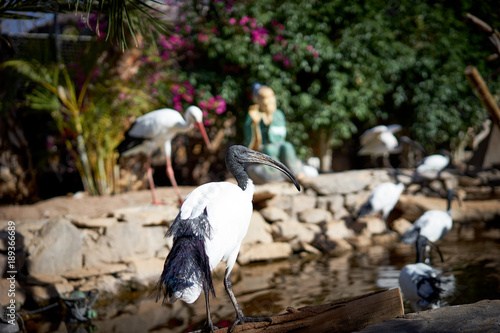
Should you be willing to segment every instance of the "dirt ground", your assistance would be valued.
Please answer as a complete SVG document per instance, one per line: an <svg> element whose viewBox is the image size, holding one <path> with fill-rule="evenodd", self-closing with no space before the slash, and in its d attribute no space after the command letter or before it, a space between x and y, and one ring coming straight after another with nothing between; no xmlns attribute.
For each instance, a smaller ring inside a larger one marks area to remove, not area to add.
<svg viewBox="0 0 500 333"><path fill-rule="evenodd" d="M116 209L133 206L138 206L152 204L151 192L148 190L141 190L128 192L110 196L96 197L89 196L84 193L78 193L72 196L56 197L29 205L18 205L4 206L0 207L0 221L12 220L13 221L36 220L69 214L82 215L92 217L96 217L105 216ZM158 200L168 204L177 205L175 193L171 187L157 188L156 193ZM184 197L192 191L195 187L180 187L181 195Z"/></svg>

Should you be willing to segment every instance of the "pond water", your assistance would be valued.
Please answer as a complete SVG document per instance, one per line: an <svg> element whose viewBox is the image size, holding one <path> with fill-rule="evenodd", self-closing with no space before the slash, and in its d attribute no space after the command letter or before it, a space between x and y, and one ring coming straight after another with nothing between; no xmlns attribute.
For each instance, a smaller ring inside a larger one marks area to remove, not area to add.
<svg viewBox="0 0 500 333"><path fill-rule="evenodd" d="M393 244L389 246L373 246L362 251L353 252L340 257L314 257L296 258L275 262L249 265L233 270L233 289L245 315L262 316L283 313L289 305L296 308L309 305L317 305L364 294L378 289L398 287L399 270L406 264L413 263L415 256L413 245ZM460 229L456 227L438 243L445 260L442 264L437 256L433 257L433 266L443 271L449 284L449 288L442 302L442 306L471 303L485 299L500 299L500 229L477 229L467 226ZM172 305L163 306L148 297L148 292L135 292L116 299L99 302L95 308L100 315L89 326L83 325L77 328L73 327L69 331L88 332L183 332L203 327L206 318L204 297L200 297L194 304L189 305L179 301ZM215 273L214 282L217 297L211 300L212 319L217 326L229 326L234 319L234 311L230 301L223 288L223 269ZM66 332L65 323L53 315L51 322L40 318L36 325L27 323L30 331L47 332ZM405 311L411 313L411 309L405 302Z"/></svg>

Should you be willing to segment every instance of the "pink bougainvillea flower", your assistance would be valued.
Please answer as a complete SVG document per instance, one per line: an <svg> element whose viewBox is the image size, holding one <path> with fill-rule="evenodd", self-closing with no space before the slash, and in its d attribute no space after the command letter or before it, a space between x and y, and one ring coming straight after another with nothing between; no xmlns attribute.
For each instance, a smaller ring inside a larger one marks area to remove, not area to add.
<svg viewBox="0 0 500 333"><path fill-rule="evenodd" d="M230 24L232 25L236 24L236 19L234 18L230 18L229 21Z"/></svg>
<svg viewBox="0 0 500 333"><path fill-rule="evenodd" d="M241 18L239 22L240 25L245 25L250 19L250 17L246 16L245 16Z"/></svg>

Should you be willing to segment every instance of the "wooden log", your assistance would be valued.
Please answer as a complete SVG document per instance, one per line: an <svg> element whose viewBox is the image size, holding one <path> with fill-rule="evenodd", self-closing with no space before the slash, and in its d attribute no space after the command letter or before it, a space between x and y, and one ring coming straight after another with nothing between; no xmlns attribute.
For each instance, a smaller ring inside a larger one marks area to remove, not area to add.
<svg viewBox="0 0 500 333"><path fill-rule="evenodd" d="M473 87L476 91L482 103L488 111L492 119L494 124L500 128L500 109L498 105L494 99L480 74L477 70L475 66L468 66L465 70L465 74Z"/></svg>
<svg viewBox="0 0 500 333"><path fill-rule="evenodd" d="M274 333L293 332L309 333L332 332L351 332L359 330L367 326L376 324L386 320L393 319L400 315L404 314L403 302L399 288L377 291L357 297L332 303L315 306L308 306L297 309L291 308L287 308L288 313L272 316L272 323L265 322L251 323L246 323L235 327L234 332L256 333L259 332ZM217 329L215 333L224 333L228 332L228 328Z"/></svg>
<svg viewBox="0 0 500 333"><path fill-rule="evenodd" d="M483 332L498 332L500 325L500 300L483 300L476 303L445 307L431 310L412 313L364 328L360 333L397 332L405 332L409 333L418 332L472 332L476 333Z"/></svg>

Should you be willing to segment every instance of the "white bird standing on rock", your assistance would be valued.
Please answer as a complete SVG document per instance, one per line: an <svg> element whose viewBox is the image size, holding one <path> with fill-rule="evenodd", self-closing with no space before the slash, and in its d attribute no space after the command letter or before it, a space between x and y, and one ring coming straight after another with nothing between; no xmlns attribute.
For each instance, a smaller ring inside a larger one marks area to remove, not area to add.
<svg viewBox="0 0 500 333"><path fill-rule="evenodd" d="M450 160L451 159L447 156L439 154L435 154L425 157L422 161L422 162L416 169L417 173L421 173L420 174L428 172L434 172L439 173L449 164Z"/></svg>
<svg viewBox="0 0 500 333"><path fill-rule="evenodd" d="M206 144L210 150L211 145L202 122L203 118L202 110L195 106L189 106L185 112L184 117L176 110L166 108L153 111L139 117L125 134L124 140L118 145L117 149L121 156L125 157L141 153L147 155L147 171L149 183L153 199L153 204L158 205L154 187L151 165L151 156L157 149L161 149L166 157L166 172L175 191L178 197L179 202L183 202L177 184L172 167L171 156L171 142L178 134L187 132L195 127L200 131Z"/></svg>
<svg viewBox="0 0 500 333"><path fill-rule="evenodd" d="M404 296L411 304L413 311L419 311L421 307L425 308L429 307L434 308L438 308L440 305L440 299L443 289L440 288L441 282L437 271L430 266L423 263L417 263L413 264L409 264L403 267L399 276L399 285Z"/></svg>
<svg viewBox="0 0 500 333"><path fill-rule="evenodd" d="M411 228L402 235L402 241L407 244L415 243L416 249L416 262L423 262L425 251L430 242L437 250L442 260L443 258L439 248L433 243L439 240L453 228L453 221L451 215L451 203L452 199L455 195L453 190L449 189L447 196L447 211L437 210L429 210L419 217L413 224Z"/></svg>
<svg viewBox="0 0 500 333"><path fill-rule="evenodd" d="M387 218L397 203L404 189L404 184L398 180L398 176L396 171L395 177L397 183L387 182L381 184L375 187L367 201L362 205L359 211L358 216L359 217L376 213L380 213L383 220L387 223Z"/></svg>
<svg viewBox="0 0 500 333"><path fill-rule="evenodd" d="M397 124L387 126L383 125L376 126L364 132L360 138L360 143L362 147L358 153L358 155L365 156L367 155L376 158L382 156L384 160L384 165L387 167L391 167L388 159L390 154L398 151L399 144L397 139L394 135L394 133L402 130L402 126Z"/></svg>
<svg viewBox="0 0 500 333"><path fill-rule="evenodd" d="M252 199L254 192L254 186L243 166L248 163L261 163L275 168L286 174L293 182L300 192L300 187L297 180L291 171L282 163L264 154L249 149L243 146L236 145L230 147L226 154L226 165L228 170L235 178L238 185L227 182L214 182L201 185L188 195L166 236L174 235L173 247L166 259L163 272L157 286L159 293L157 300L163 295L163 302L174 303L178 298L188 303L194 303L203 289L205 296L208 327L213 332L214 327L210 317L209 298L209 293L215 294L212 281L211 272L221 261L226 261L226 269L224 279L225 288L231 300L236 312L236 320L231 329L240 323L256 321L273 321L269 318L256 318L246 317L239 306L232 290L231 271L236 261L241 243L247 232L253 208Z"/></svg>

